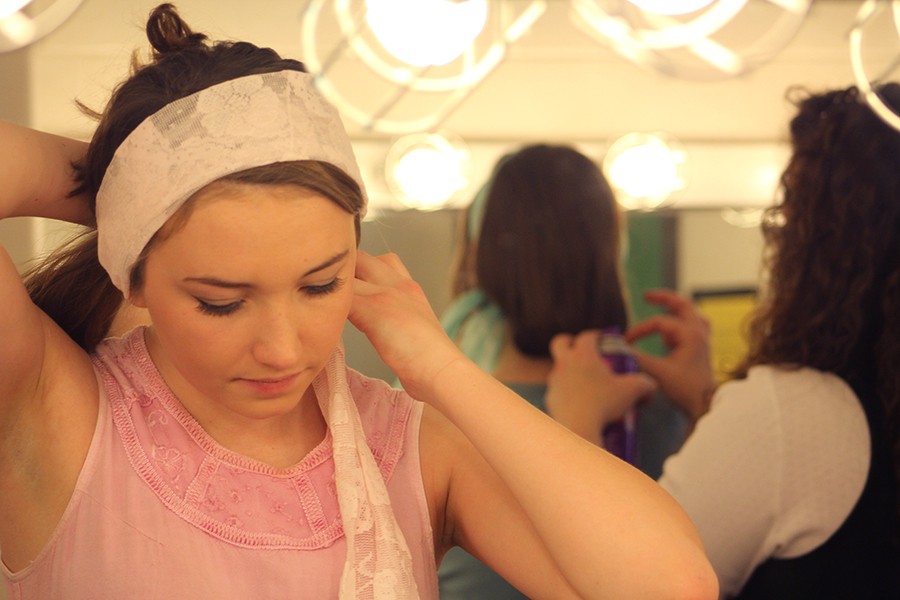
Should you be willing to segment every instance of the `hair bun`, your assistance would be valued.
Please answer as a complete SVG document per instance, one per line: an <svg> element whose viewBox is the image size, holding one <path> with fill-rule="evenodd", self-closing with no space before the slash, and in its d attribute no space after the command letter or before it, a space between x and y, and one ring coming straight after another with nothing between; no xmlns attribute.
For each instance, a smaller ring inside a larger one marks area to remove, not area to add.
<svg viewBox="0 0 900 600"><path fill-rule="evenodd" d="M169 53L182 51L189 48L204 46L207 39L206 35L193 32L180 16L172 3L164 3L152 10L147 23L146 30L148 39L154 52L154 59Z"/></svg>

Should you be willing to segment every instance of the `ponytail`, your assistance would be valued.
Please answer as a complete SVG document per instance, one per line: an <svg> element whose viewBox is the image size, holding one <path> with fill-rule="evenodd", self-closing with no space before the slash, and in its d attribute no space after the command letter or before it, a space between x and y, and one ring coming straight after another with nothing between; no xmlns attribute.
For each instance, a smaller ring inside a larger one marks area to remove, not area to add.
<svg viewBox="0 0 900 600"><path fill-rule="evenodd" d="M33 302L50 317L77 343L87 352L92 352L96 346L106 335L123 301L122 293L115 287L97 259L97 230L90 230L80 234L67 244L54 251L40 264L26 272L24 276L26 288Z"/></svg>

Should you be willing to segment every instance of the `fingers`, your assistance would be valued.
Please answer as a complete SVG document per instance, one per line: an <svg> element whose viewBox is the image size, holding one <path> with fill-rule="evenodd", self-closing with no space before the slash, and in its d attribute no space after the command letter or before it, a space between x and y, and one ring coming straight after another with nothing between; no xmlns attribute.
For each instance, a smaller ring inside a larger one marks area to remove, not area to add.
<svg viewBox="0 0 900 600"><path fill-rule="evenodd" d="M622 375L623 383L627 384L631 396L639 400L647 398L659 388L658 383L653 378L646 374L642 373Z"/></svg>
<svg viewBox="0 0 900 600"><path fill-rule="evenodd" d="M401 279L411 279L411 275L397 254L391 253L375 256L360 250L357 254L356 277L361 280L388 284Z"/></svg>
<svg viewBox="0 0 900 600"><path fill-rule="evenodd" d="M628 329L625 334L626 340L631 343L653 334L659 334L663 336L663 342L671 348L685 324L676 317L665 315L655 315L644 320Z"/></svg>
<svg viewBox="0 0 900 600"><path fill-rule="evenodd" d="M696 307L692 302L670 290L650 290L645 295L648 301L664 308L667 312L652 316L631 327L626 333L626 340L632 342L653 334L661 334L665 345L670 348L695 336L703 338L709 335L710 325L708 320Z"/></svg>
<svg viewBox="0 0 900 600"><path fill-rule="evenodd" d="M598 330L585 330L576 335L574 342L574 346L578 349L584 350L589 349L593 352L596 352L599 340L603 333Z"/></svg>
<svg viewBox="0 0 900 600"><path fill-rule="evenodd" d="M602 332L598 330L586 330L575 335L564 333L558 334L551 339L550 346L550 350L551 356L555 359L562 359L570 353L574 353L580 356L585 356L591 358L597 357L597 351L599 339L602 335Z"/></svg>
<svg viewBox="0 0 900 600"><path fill-rule="evenodd" d="M648 290L644 294L644 299L649 303L662 307L670 314L683 318L691 317L695 312L695 308L693 304L690 300L671 290L661 289Z"/></svg>
<svg viewBox="0 0 900 600"><path fill-rule="evenodd" d="M638 349L633 349L632 354L638 364L641 373L649 376L654 379L654 385L656 385L656 379L659 378L661 373L665 373L666 363L664 359L642 351Z"/></svg>
<svg viewBox="0 0 900 600"><path fill-rule="evenodd" d="M549 349L552 357L555 359L562 357L570 349L573 344L574 336L566 333L560 333L551 338Z"/></svg>
<svg viewBox="0 0 900 600"><path fill-rule="evenodd" d="M631 343L653 334L660 332L661 326L659 322L662 320L662 316L652 316L628 328L624 334L627 342Z"/></svg>

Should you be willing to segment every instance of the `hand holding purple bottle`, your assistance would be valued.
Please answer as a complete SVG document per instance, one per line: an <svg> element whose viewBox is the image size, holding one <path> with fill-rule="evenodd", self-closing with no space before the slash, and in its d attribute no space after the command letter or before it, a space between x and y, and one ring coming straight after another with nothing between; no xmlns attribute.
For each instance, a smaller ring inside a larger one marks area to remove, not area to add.
<svg viewBox="0 0 900 600"><path fill-rule="evenodd" d="M603 431L603 439L604 447L611 453L631 464L635 464L637 457L637 441L636 437L637 415L637 407L631 407L622 420L614 422L606 426ZM598 343L598 351L613 371L620 374L638 372L639 368L619 328L608 328L603 331Z"/></svg>

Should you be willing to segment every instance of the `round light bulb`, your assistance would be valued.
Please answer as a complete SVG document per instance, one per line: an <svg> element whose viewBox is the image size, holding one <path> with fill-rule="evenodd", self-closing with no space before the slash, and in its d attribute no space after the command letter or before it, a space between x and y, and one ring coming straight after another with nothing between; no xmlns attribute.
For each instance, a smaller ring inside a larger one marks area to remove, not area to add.
<svg viewBox="0 0 900 600"><path fill-rule="evenodd" d="M390 149L386 163L387 178L389 185L395 192L400 202L409 207L424 210L432 210L443 207L457 192L468 186L469 151L462 146L460 141L452 142L443 136L436 134L409 135L397 141Z"/></svg>
<svg viewBox="0 0 900 600"><path fill-rule="evenodd" d="M24 8L32 0L0 0L0 20L4 19Z"/></svg>
<svg viewBox="0 0 900 600"><path fill-rule="evenodd" d="M685 182L681 172L686 159L684 151L670 145L673 140L668 141L659 135L653 134L633 133L622 137L611 146L603 162L606 173L612 186L619 191L618 200L625 208L651 210L662 205L674 191L684 188Z"/></svg>
<svg viewBox="0 0 900 600"><path fill-rule="evenodd" d="M17 50L35 42L52 32L68 19L81 4L83 0L58 0L33 3L27 13L21 9L30 4L30 0L0 0L0 53Z"/></svg>
<svg viewBox="0 0 900 600"><path fill-rule="evenodd" d="M449 0L367 0L366 20L375 36L388 52L405 63L420 67L446 65L461 56L483 29L487 19L487 0L468 0L461 2Z"/></svg>

